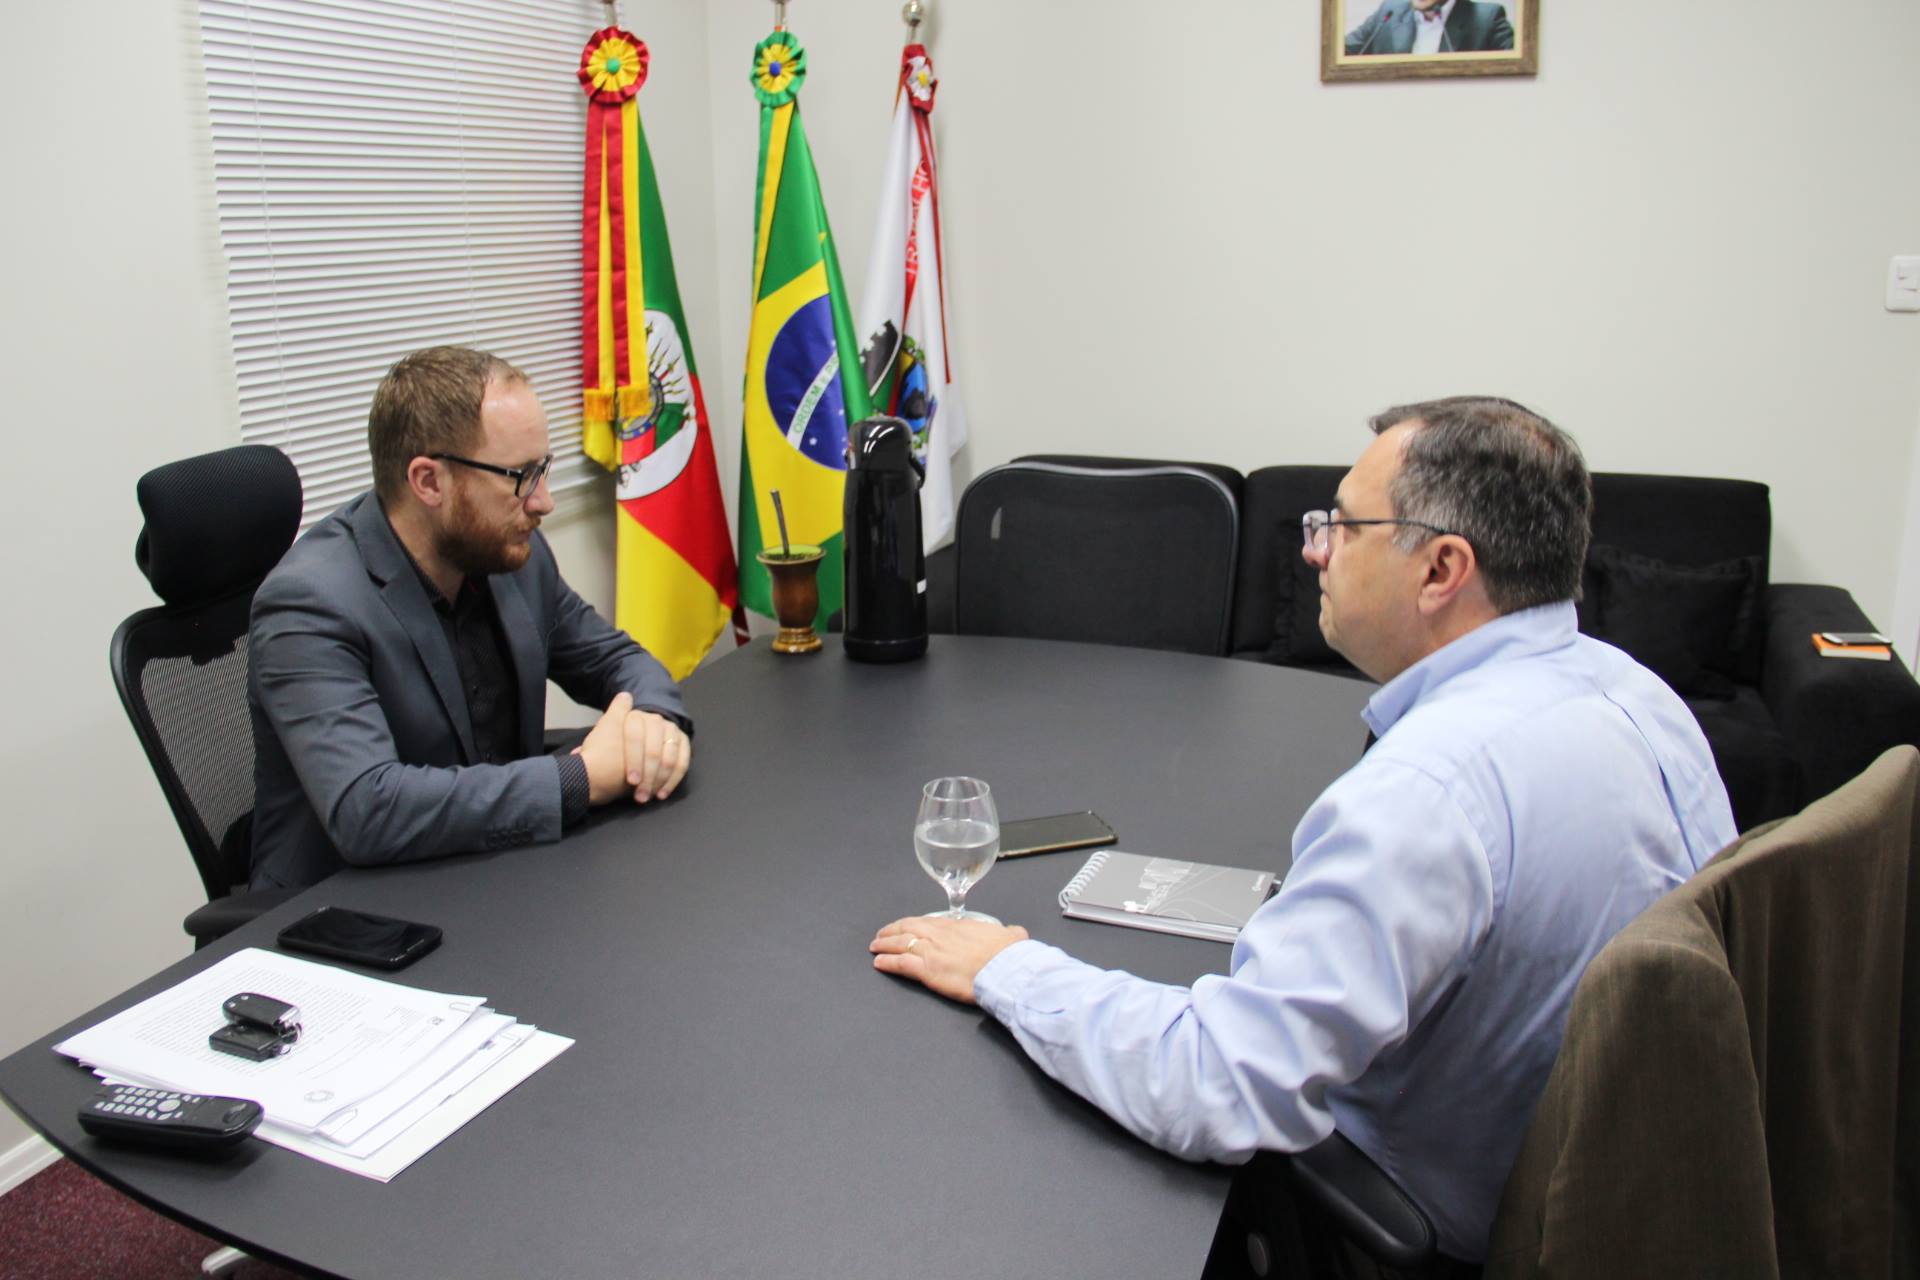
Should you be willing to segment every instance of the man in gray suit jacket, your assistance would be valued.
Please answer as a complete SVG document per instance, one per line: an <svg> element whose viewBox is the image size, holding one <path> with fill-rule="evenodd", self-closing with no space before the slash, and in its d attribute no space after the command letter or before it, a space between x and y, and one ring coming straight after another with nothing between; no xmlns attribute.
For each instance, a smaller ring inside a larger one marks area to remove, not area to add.
<svg viewBox="0 0 1920 1280"><path fill-rule="evenodd" d="M1515 37L1504 5L1472 0L1385 0L1372 15L1344 36L1345 53L1350 56L1415 53L1416 40L1423 23L1438 23L1436 54L1512 50Z"/></svg>
<svg viewBox="0 0 1920 1280"><path fill-rule="evenodd" d="M257 754L252 883L255 888L307 886L346 866L373 866L554 840L592 806L626 798L642 803L670 796L691 763L690 728L678 688L661 665L608 623L564 583L538 524L554 505L544 479L551 460L546 417L524 374L486 353L448 347L415 352L392 367L376 392L368 424L376 487L324 519L297 542L255 593L249 637L249 698ZM547 678L583 704L607 709L573 754L542 754Z"/></svg>

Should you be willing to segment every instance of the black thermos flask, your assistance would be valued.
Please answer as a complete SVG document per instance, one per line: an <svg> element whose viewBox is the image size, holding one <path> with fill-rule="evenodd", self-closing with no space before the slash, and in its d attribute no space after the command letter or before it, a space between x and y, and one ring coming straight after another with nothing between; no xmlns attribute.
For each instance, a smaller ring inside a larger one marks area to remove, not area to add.
<svg viewBox="0 0 1920 1280"><path fill-rule="evenodd" d="M872 662L903 661L921 656L929 646L919 492L924 472L913 451L912 429L897 417L876 416L857 423L850 429L843 515L846 542L844 651L850 659Z"/></svg>

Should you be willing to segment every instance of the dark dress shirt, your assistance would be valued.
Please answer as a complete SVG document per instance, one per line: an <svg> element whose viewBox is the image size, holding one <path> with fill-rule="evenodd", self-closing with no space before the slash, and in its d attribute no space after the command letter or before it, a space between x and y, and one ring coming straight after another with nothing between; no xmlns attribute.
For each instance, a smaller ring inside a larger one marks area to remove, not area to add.
<svg viewBox="0 0 1920 1280"><path fill-rule="evenodd" d="M464 578L454 601L449 601L409 554L409 558L444 631L455 660L470 717L478 764L499 764L517 759L520 730L518 681L491 592L472 576ZM590 787L585 761L570 752L558 756L562 796L562 824L569 828L586 817L590 807Z"/></svg>

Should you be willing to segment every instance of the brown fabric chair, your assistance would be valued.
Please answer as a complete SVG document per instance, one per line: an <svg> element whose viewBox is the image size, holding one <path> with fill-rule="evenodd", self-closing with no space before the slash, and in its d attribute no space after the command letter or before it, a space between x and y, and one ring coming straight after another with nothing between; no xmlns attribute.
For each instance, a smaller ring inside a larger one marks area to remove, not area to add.
<svg viewBox="0 0 1920 1280"><path fill-rule="evenodd" d="M1798 815L1750 832L1627 927L1595 958L1576 991L1561 1051L1504 1193L1491 1241L1487 1277L1738 1276L1906 1276L1914 1274L1916 1088L1920 1088L1914 1020L1920 876L1913 866L1920 837L1920 752L1903 745L1885 752L1865 773Z"/></svg>

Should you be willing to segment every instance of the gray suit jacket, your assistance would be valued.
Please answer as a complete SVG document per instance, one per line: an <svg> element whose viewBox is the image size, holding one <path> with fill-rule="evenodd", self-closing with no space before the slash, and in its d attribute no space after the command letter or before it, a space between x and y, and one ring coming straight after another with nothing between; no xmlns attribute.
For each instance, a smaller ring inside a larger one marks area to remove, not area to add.
<svg viewBox="0 0 1920 1280"><path fill-rule="evenodd" d="M1459 0L1449 15L1441 45L1441 53L1511 50L1514 46L1514 34L1505 9L1501 4ZM1406 54L1413 50L1417 18L1411 8L1411 0L1386 0L1377 11L1345 36L1345 51L1348 56Z"/></svg>
<svg viewBox="0 0 1920 1280"><path fill-rule="evenodd" d="M346 866L372 866L559 839L563 822L558 762L542 753L546 681L550 677L584 706L603 707L622 689L641 707L685 718L679 690L661 665L597 614L560 577L550 547L537 532L525 567L487 578L518 679L522 758L506 764L476 765L474 738L452 650L420 579L371 492L333 513L298 540L254 595L249 636L249 699L256 752L252 887L307 886Z"/></svg>

